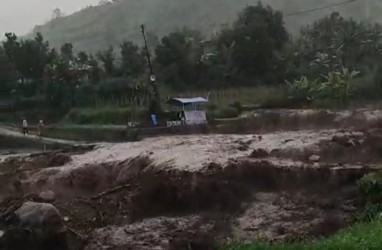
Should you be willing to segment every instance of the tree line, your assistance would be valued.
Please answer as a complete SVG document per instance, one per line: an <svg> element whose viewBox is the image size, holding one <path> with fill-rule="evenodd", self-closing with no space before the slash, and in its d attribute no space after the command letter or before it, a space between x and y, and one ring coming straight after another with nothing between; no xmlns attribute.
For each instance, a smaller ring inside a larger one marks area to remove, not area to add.
<svg viewBox="0 0 382 250"><path fill-rule="evenodd" d="M298 37L292 38L285 28L282 13L260 4L246 7L232 24L223 28L216 34L207 39L196 30L186 28L172 32L161 39L153 52L153 64L157 77L159 86L175 90L199 89L234 88L242 86L272 86L289 84L291 91L308 99L322 95L337 98L328 90L348 88L350 78L360 78L372 74L373 94L379 95L382 77L380 60L382 51L382 25L346 19L335 13L321 19L302 29ZM65 43L59 50L50 47L41 34L37 33L34 39L21 40L14 33L7 33L0 49L0 83L3 98L15 96L32 97L39 97L43 102L52 106L63 106L84 105L96 97L108 98L127 97L138 104L147 101L152 93L149 84L149 75L146 58L143 49L129 41L123 42L119 48L110 47L95 54L75 51L73 44ZM351 95L347 91L345 96Z"/></svg>

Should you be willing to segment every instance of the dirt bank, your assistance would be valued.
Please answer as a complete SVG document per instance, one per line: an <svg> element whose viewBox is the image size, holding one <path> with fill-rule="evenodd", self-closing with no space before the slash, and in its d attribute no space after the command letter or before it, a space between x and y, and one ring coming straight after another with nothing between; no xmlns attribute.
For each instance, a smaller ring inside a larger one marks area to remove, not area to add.
<svg viewBox="0 0 382 250"><path fill-rule="evenodd" d="M232 160L224 167L217 164L211 164L196 172L186 171L167 165L158 166L151 158L141 156L124 161L99 164L90 164L73 170L71 175L60 176L53 185L48 182L31 187L23 179L21 190L35 190L36 194L43 190L50 189L55 193L54 203L66 220L66 224L81 235L88 249L151 249L186 249L190 243L205 247L191 249L211 249L217 241L221 242L230 237L249 239L260 235L269 240L294 239L307 236L322 236L333 232L351 223L357 210L358 196L355 181L366 173L375 170L369 167L349 166L338 167L338 165L305 163L294 165L281 164L273 159L260 159ZM39 201L40 197L30 194L26 195L21 191L16 201L23 200ZM9 202L0 206L4 209L9 209Z"/></svg>

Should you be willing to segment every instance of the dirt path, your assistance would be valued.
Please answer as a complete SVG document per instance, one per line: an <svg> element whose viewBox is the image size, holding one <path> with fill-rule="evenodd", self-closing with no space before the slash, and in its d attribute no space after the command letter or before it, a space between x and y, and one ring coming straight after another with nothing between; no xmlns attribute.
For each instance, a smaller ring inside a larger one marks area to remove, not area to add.
<svg viewBox="0 0 382 250"><path fill-rule="evenodd" d="M40 137L36 135L24 135L19 131L15 128L4 126L0 126L0 135L15 137L19 138L23 138L31 140L36 140L40 141L44 143L56 143L60 144L73 145L82 144L81 142L77 142L68 140L56 139L52 138Z"/></svg>

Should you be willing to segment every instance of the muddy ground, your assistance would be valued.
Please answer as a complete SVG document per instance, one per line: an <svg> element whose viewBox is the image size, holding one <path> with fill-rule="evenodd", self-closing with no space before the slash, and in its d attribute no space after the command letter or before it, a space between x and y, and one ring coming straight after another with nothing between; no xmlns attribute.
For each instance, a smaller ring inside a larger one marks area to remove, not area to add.
<svg viewBox="0 0 382 250"><path fill-rule="evenodd" d="M249 241L258 239L272 241L290 241L327 236L353 223L359 211L360 203L356 183L358 179L368 172L379 170L382 159L382 131L379 127L378 117L371 122L365 114L356 113L356 117L348 116L342 126L319 128L307 130L278 129L272 132L256 133L167 136L148 138L138 142L126 143L105 143L83 147L79 146L47 153L20 157L9 157L0 164L0 212L16 209L26 200L52 203L58 209L69 232L70 249L96 250L103 249L215 249L217 243L227 243L234 240Z"/></svg>

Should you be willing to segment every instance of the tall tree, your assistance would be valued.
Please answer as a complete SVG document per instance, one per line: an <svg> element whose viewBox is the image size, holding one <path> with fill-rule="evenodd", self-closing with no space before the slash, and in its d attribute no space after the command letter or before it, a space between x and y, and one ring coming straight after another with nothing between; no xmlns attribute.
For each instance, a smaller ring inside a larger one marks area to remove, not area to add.
<svg viewBox="0 0 382 250"><path fill-rule="evenodd" d="M240 14L238 19L234 24L232 28L224 30L221 35L218 43L218 47L220 51L224 48L231 48L230 57L233 60L231 66L236 68L239 72L248 77L261 79L267 81L275 81L278 79L272 79L276 71L280 70L280 66L282 62L280 54L282 49L288 40L288 34L284 25L283 18L281 12L272 10L269 6L265 8L260 2L257 6L247 6Z"/></svg>
<svg viewBox="0 0 382 250"><path fill-rule="evenodd" d="M3 86L13 80L14 80L15 72L14 72L7 56L3 47L1 45L0 47L0 85ZM2 89L1 86L0 89Z"/></svg>
<svg viewBox="0 0 382 250"><path fill-rule="evenodd" d="M43 77L45 68L50 62L51 58L50 50L48 41L45 41L41 33L37 33L34 40L35 48L35 53L37 57L38 58L35 58L34 72L33 74L35 79L40 79Z"/></svg>
<svg viewBox="0 0 382 250"><path fill-rule="evenodd" d="M156 63L162 68L164 81L173 86L174 87L182 88L193 85L198 81L198 74L197 69L201 59L202 54L202 50L200 45L201 37L199 33L193 30L183 29L183 30L172 33L162 39L161 43L157 48L155 52L156 54Z"/></svg>
<svg viewBox="0 0 382 250"><path fill-rule="evenodd" d="M22 75L27 78L37 80L42 79L44 72L45 67L48 63L49 46L48 42L45 41L40 33L37 33L34 40L25 40L21 41L20 46L19 53L17 56L16 62L17 68Z"/></svg>
<svg viewBox="0 0 382 250"><path fill-rule="evenodd" d="M93 83L97 83L100 79L100 71L101 71L98 64L97 60L91 55L90 54L89 60L89 64L91 68L89 77L90 79Z"/></svg>
<svg viewBox="0 0 382 250"><path fill-rule="evenodd" d="M19 47L20 46L17 40L17 36L12 33L8 33L5 35L6 39L7 40L3 41L2 46L0 44L0 83L5 83L9 81L14 79L17 75L16 71L16 54L18 53Z"/></svg>
<svg viewBox="0 0 382 250"><path fill-rule="evenodd" d="M87 54L85 54L87 53L82 51L80 52L79 52L77 56L77 60L80 64L85 65L83 64L88 64L89 62L89 58Z"/></svg>
<svg viewBox="0 0 382 250"><path fill-rule="evenodd" d="M115 56L114 49L111 45L108 50L101 52L98 53L98 58L103 64L104 69L108 76L113 76L114 72L114 68Z"/></svg>
<svg viewBox="0 0 382 250"><path fill-rule="evenodd" d="M59 60L59 55L56 50L57 49L53 48L49 51L48 56L48 60L49 64L51 64Z"/></svg>
<svg viewBox="0 0 382 250"><path fill-rule="evenodd" d="M73 44L69 43L66 43L62 45L61 50L61 55L64 60L68 61L72 61L74 59Z"/></svg>
<svg viewBox="0 0 382 250"><path fill-rule="evenodd" d="M53 10L52 14L52 18L53 20L63 17L64 15L61 10L62 9L57 8Z"/></svg>
<svg viewBox="0 0 382 250"><path fill-rule="evenodd" d="M16 63L16 59L20 44L18 41L18 37L13 33L6 33L5 35L6 39L7 40L3 41L3 47L5 52L11 63Z"/></svg>
<svg viewBox="0 0 382 250"><path fill-rule="evenodd" d="M134 77L139 75L145 72L145 59L144 55L140 52L138 46L134 45L131 41L125 41L121 46L122 71L124 76L132 76Z"/></svg>
<svg viewBox="0 0 382 250"><path fill-rule="evenodd" d="M48 42L43 39L41 33L37 33L33 40L23 40L20 42L18 41L17 36L11 33L6 33L6 39L3 43L4 48L9 60L15 67L18 72L25 78L36 80L41 79L43 76L45 67L49 61L49 46Z"/></svg>

